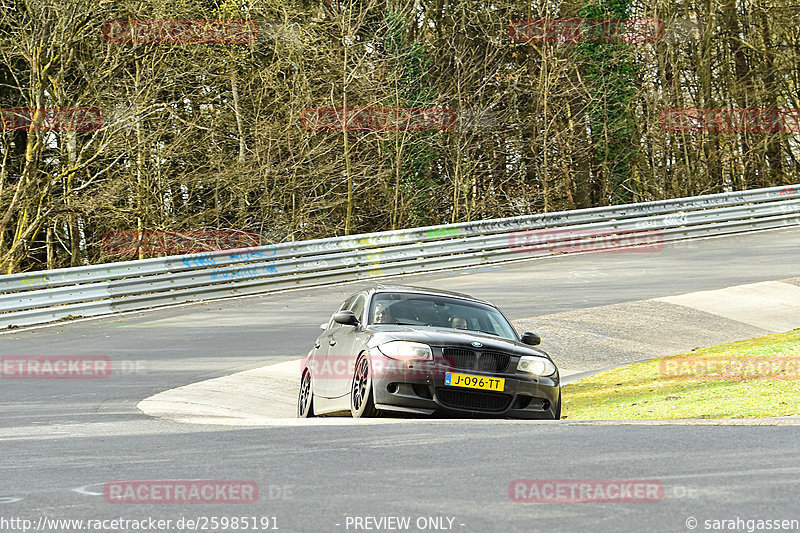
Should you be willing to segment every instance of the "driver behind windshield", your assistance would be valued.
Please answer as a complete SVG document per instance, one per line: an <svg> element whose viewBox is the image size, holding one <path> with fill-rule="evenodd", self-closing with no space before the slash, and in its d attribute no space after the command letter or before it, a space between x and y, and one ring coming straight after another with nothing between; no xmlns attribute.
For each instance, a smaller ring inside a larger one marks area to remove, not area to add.
<svg viewBox="0 0 800 533"><path fill-rule="evenodd" d="M374 323L379 324L385 324L389 323L389 316L387 311L382 304L377 304L374 310Z"/></svg>
<svg viewBox="0 0 800 533"><path fill-rule="evenodd" d="M464 329L464 330L468 329L467 321L464 317L456 316L451 317L450 321L452 329Z"/></svg>

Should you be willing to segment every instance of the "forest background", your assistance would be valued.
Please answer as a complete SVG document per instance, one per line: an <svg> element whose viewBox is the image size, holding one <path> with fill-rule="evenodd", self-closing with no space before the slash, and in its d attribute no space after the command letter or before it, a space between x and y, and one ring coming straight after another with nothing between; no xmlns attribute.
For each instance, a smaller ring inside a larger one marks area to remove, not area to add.
<svg viewBox="0 0 800 533"><path fill-rule="evenodd" d="M109 232L222 230L256 234L263 244L739 190L798 182L798 122L795 113L800 107L800 7L775 0L579 0L538 2L461 0L362 1L194 0L0 0L0 274L164 255L143 246L123 256L103 244ZM109 37L109 20L248 21L258 32L252 39L150 41ZM547 34L519 19L644 20L613 36L578 34L573 40L561 26ZM389 127L363 118L364 109L439 110L442 127ZM314 127L320 108L363 114L355 123L344 119L332 127ZM689 127L669 113L686 109L726 110L727 122L695 113ZM76 109L98 110L102 118L76 126ZM746 119L730 110L778 110L778 115L758 111Z"/></svg>

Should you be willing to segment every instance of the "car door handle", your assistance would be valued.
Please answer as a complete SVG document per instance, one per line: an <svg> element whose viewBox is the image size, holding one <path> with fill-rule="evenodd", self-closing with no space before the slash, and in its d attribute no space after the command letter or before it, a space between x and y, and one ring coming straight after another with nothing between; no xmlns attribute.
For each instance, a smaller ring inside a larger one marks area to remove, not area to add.
<svg viewBox="0 0 800 533"><path fill-rule="evenodd" d="M334 346L336 343L336 341L334 340L330 340L329 343L330 346Z"/></svg>

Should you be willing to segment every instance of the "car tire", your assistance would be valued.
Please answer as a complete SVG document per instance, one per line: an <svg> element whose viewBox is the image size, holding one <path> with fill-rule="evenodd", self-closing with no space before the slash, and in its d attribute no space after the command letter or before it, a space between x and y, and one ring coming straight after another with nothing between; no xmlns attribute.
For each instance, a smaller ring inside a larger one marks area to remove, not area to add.
<svg viewBox="0 0 800 533"><path fill-rule="evenodd" d="M313 403L313 392L312 381L310 372L306 369L301 379L300 389L298 394L297 413L298 418L306 418L315 417Z"/></svg>
<svg viewBox="0 0 800 533"><path fill-rule="evenodd" d="M351 413L354 418L369 418L380 416L380 411L375 408L373 391L372 386L372 370L369 357L365 354L361 354L357 360L355 365L353 381L351 386L350 403Z"/></svg>

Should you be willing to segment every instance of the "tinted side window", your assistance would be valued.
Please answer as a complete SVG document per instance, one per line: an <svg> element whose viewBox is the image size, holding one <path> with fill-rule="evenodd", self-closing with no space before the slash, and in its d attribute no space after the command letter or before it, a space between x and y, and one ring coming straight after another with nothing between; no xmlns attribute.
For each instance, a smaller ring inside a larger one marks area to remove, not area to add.
<svg viewBox="0 0 800 533"><path fill-rule="evenodd" d="M365 306L366 299L363 294L358 296L353 304L350 309L356 316L360 322L363 322L363 313Z"/></svg>
<svg viewBox="0 0 800 533"><path fill-rule="evenodd" d="M359 295L354 295L350 297L341 305L341 306L338 310L338 311L345 310L349 309L353 302L356 298Z"/></svg>

